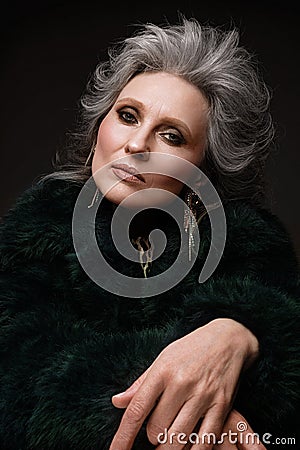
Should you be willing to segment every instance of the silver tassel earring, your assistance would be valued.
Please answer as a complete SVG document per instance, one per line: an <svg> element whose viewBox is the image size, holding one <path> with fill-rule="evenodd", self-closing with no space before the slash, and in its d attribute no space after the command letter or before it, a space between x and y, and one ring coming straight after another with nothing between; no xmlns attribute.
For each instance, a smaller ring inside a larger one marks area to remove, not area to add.
<svg viewBox="0 0 300 450"><path fill-rule="evenodd" d="M99 192L98 188L97 188L93 197L92 201L90 205L88 205L88 208L92 208L93 207L96 202L97 204L97 202L99 198Z"/></svg>
<svg viewBox="0 0 300 450"><path fill-rule="evenodd" d="M98 188L97 188L94 195L92 200L90 204L89 206L88 204L88 208L92 208L97 201L98 201L99 197L99 192ZM95 151L95 148L97 147L93 147L90 152L85 162L85 166L87 166L91 158Z"/></svg>
<svg viewBox="0 0 300 450"><path fill-rule="evenodd" d="M97 147L93 147L90 152L86 160L84 165L87 166L88 163L92 156L95 151L95 148Z"/></svg>
<svg viewBox="0 0 300 450"><path fill-rule="evenodd" d="M200 202L200 200L197 194L190 190L189 190L186 196L186 206L184 212L184 229L187 234L188 232L188 255L189 261L191 261L192 255L192 251L195 245L194 236L194 230L197 225L197 208Z"/></svg>

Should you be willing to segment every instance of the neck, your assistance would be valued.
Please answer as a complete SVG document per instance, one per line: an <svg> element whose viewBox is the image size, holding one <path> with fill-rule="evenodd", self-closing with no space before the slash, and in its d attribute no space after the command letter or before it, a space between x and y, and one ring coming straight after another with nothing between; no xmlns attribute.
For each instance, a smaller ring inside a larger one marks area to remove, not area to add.
<svg viewBox="0 0 300 450"><path fill-rule="evenodd" d="M135 212L131 210L129 211L126 209L121 207L121 213L119 217L122 222L123 220L124 227L127 227L129 223L129 233L130 239L135 240L141 238L146 241L148 238L151 231L157 228L167 232L173 220L168 213L164 211L157 208L146 208L143 210ZM112 203L113 214L118 206L118 205Z"/></svg>

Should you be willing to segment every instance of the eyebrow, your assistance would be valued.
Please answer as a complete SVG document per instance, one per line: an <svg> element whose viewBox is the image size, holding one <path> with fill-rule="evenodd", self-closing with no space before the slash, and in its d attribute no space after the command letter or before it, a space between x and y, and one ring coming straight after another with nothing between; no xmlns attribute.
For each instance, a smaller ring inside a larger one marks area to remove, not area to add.
<svg viewBox="0 0 300 450"><path fill-rule="evenodd" d="M172 117L170 117L166 116L162 118L163 121L168 123L171 125L169 126L175 125L180 127L184 129L184 130L188 135L191 139L191 133L187 125L179 119ZM146 110L145 109L145 105L143 103L136 99L131 97L124 97L119 99L116 103L116 105L119 103L129 101L127 102L132 102L142 111Z"/></svg>
<svg viewBox="0 0 300 450"><path fill-rule="evenodd" d="M137 100L137 99L130 97L122 97L124 98L120 98L116 103L117 104L121 102L122 102L126 101L133 102L142 110L146 109L145 108L144 104Z"/></svg>

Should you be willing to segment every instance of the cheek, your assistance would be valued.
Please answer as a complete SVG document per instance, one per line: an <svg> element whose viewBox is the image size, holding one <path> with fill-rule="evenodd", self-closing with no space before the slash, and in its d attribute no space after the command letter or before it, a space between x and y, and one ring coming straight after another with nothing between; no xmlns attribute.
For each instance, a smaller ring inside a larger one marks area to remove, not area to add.
<svg viewBox="0 0 300 450"><path fill-rule="evenodd" d="M171 169L172 176L165 175L165 176L158 174L153 176L153 186L157 186L163 189L170 191L175 194L179 195L184 185L185 184L191 182L191 186L193 185L193 181L191 179L191 174L195 174L195 166L200 168L204 155L204 145L196 149L193 153L185 156L180 152L176 153L176 156L181 157L183 161L170 158L167 164L167 168L162 162L159 168L162 173L168 174Z"/></svg>
<svg viewBox="0 0 300 450"><path fill-rule="evenodd" d="M171 192L176 195L179 195L183 187L183 183L179 180L175 178L166 176L164 181L163 185L165 188L167 190Z"/></svg>
<svg viewBox="0 0 300 450"><path fill-rule="evenodd" d="M119 135L116 131L116 127L114 123L108 115L101 123L98 131L96 149L95 156L99 156L103 157L104 156L109 155L119 148L120 143L120 139Z"/></svg>
<svg viewBox="0 0 300 450"><path fill-rule="evenodd" d="M186 158L181 154L175 154L177 155L172 154L168 155L170 157L166 161L162 160L159 165L159 170L161 174L165 174L165 176L160 175L156 175L156 179L160 181L160 185L161 184L168 186L174 191L178 191L178 186L188 181L192 172L195 168L196 159L192 158ZM172 156L177 156L177 158L172 158Z"/></svg>
<svg viewBox="0 0 300 450"><path fill-rule="evenodd" d="M178 179L177 180L176 175L173 177L167 175L157 174L152 174L148 183L149 187L157 188L168 191L176 195L178 195L183 187L183 183Z"/></svg>

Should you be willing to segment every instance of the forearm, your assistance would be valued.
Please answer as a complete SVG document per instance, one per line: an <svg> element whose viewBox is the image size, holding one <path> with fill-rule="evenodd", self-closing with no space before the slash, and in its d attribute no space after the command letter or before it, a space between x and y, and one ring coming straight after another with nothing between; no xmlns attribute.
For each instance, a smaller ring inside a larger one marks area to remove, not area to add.
<svg viewBox="0 0 300 450"><path fill-rule="evenodd" d="M114 407L111 402L112 395L124 389L150 365L157 354L164 347L165 331L156 329L122 334L100 334L84 322L77 321L62 310L47 309L44 315L37 310L26 313L10 324L10 328L1 339L1 347L7 349L1 353L1 388L0 437L1 449L21 448L25 441L33 450L60 448L76 450L106 448L118 427L123 411Z"/></svg>
<svg viewBox="0 0 300 450"><path fill-rule="evenodd" d="M299 401L299 344L296 340L299 317L299 301L277 288L268 287L249 277L224 277L209 280L205 283L196 287L193 293L186 296L184 301L185 317L182 326L191 329L196 327L201 320L201 310L205 309L216 316L229 318L245 326L256 338L259 344L259 355L249 368L242 374L240 387L237 397L237 407L249 420L253 420L255 426L260 425L265 432L269 430L287 426L292 417L296 414L296 407ZM275 416L274 410L278 411Z"/></svg>

